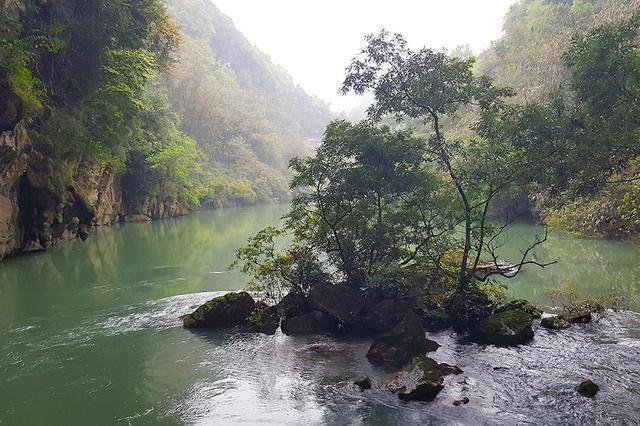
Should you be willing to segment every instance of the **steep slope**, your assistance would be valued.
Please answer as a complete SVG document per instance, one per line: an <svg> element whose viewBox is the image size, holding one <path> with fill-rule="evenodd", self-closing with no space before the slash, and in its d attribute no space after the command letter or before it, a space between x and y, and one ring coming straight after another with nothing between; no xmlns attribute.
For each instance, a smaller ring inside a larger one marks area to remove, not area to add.
<svg viewBox="0 0 640 426"><path fill-rule="evenodd" d="M208 168L212 172L214 189L207 202L214 205L261 202L288 199L288 160L295 155L306 155L311 152L310 140L320 137L331 115L326 105L305 93L283 69L273 64L269 58L252 45L234 26L230 19L208 0L167 0L168 9L184 34L176 68L165 82L171 104L181 118L183 130L196 140L207 158Z"/></svg>

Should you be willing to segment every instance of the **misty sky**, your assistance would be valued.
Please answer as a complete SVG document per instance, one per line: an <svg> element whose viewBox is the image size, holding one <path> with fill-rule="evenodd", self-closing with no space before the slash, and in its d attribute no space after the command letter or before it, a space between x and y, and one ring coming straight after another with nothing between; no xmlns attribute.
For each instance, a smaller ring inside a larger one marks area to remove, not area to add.
<svg viewBox="0 0 640 426"><path fill-rule="evenodd" d="M424 46L452 49L461 44L469 44L477 54L500 36L504 14L515 0L212 0L224 13L231 17L238 28L258 47L271 56L274 61L287 69L296 81L309 92L331 103L332 109L338 111L351 108L359 101L353 97L345 98L336 94L350 60L363 46L363 34L377 32L383 27L391 31L403 33L413 48Z"/></svg>

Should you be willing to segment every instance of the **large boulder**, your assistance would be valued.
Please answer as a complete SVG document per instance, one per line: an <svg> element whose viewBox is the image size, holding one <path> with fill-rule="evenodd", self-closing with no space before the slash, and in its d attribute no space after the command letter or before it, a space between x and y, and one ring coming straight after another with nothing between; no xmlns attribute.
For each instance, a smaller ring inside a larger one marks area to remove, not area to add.
<svg viewBox="0 0 640 426"><path fill-rule="evenodd" d="M396 374L391 381L387 384L387 388L397 395L402 401L432 401L444 387L444 376L451 374L459 374L463 372L457 367L451 366L447 364L439 364L432 359L425 356L420 356L415 358L405 370Z"/></svg>
<svg viewBox="0 0 640 426"><path fill-rule="evenodd" d="M187 328L205 328L228 327L234 326L242 324L255 308L255 300L246 292L240 292L236 293L229 293L223 296L215 298L198 307L193 313L182 316L183 326Z"/></svg>
<svg viewBox="0 0 640 426"><path fill-rule="evenodd" d="M399 323L395 325L391 332L383 335L379 337L373 342L366 355L369 360L374 363L404 363L419 355L425 354L427 352L434 351L440 346L435 342L430 340L425 337L425 331L418 316L412 312L408 312Z"/></svg>
<svg viewBox="0 0 640 426"><path fill-rule="evenodd" d="M261 333L269 335L275 334L280 324L280 316L277 307L268 305L263 302L257 302L254 309L245 320L244 324L248 331Z"/></svg>
<svg viewBox="0 0 640 426"><path fill-rule="evenodd" d="M553 316L549 317L542 318L540 325L545 328L549 329L558 330L565 329L571 327L571 325L569 322L558 316Z"/></svg>
<svg viewBox="0 0 640 426"><path fill-rule="evenodd" d="M513 311L515 310L524 312L528 314L532 318L540 318L542 315L542 311L536 307L528 301L523 299L518 299L520 300L515 300L503 305L496 309L495 313L499 313L509 311Z"/></svg>
<svg viewBox="0 0 640 426"><path fill-rule="evenodd" d="M534 335L532 327L532 319L527 313L520 311L507 311L493 315L477 324L474 330L474 334L481 342L501 346L513 346L525 343L533 339Z"/></svg>
<svg viewBox="0 0 640 426"><path fill-rule="evenodd" d="M338 285L324 285L316 286L310 291L308 301L310 309L324 312L337 320L339 324L346 326L356 325L358 317L365 305L365 301L362 293L352 289L342 283Z"/></svg>
<svg viewBox="0 0 640 426"><path fill-rule="evenodd" d="M308 312L308 301L305 295L296 292L292 292L284 296L277 305L277 307L281 315L286 318L294 317L302 315Z"/></svg>
<svg viewBox="0 0 640 426"><path fill-rule="evenodd" d="M296 317L284 318L281 323L281 328L284 334L291 335L308 335L324 333L332 333L336 331L338 325L336 319L324 312L316 310L313 310L308 313Z"/></svg>

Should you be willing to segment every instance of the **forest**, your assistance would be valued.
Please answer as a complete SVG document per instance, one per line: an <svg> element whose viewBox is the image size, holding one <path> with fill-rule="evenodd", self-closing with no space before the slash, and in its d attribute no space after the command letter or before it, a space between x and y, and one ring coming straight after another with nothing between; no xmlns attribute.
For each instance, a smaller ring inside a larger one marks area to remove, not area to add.
<svg viewBox="0 0 640 426"><path fill-rule="evenodd" d="M63 424L75 421L104 423L215 424L219 422L259 424L531 424L638 424L640 358L637 353L640 316L640 0L513 0L504 10L501 35L480 52L467 45L446 48L384 27L364 34L349 59L335 92L360 103L350 111L336 112L334 105L311 93L241 31L254 16L247 12L237 24L210 0L17 0L0 2L0 262L0 364L8 379L0 379L0 423ZM275 7L259 24L276 33L283 24ZM350 6L314 5L358 20ZM435 19L452 7L432 3ZM85 406L70 410L79 395L86 395ZM333 34L313 34L329 43ZM28 406L41 403L44 415Z"/></svg>

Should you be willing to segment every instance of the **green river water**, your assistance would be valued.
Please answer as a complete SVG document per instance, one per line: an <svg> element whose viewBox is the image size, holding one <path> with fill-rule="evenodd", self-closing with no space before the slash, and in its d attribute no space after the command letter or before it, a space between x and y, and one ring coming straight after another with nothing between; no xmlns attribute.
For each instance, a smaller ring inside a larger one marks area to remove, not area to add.
<svg viewBox="0 0 640 426"><path fill-rule="evenodd" d="M585 240L554 234L533 256L538 261L558 260L558 264L545 269L530 267L509 283L512 296L548 304L543 290L570 282L584 296L614 292L631 299L631 311L610 315L600 323L566 332L561 338L537 329L536 342L518 349L482 348L459 340L449 332L431 337L443 344L438 360L456 362L468 373L465 384L453 384L431 405L400 404L381 391L363 395L335 384L361 373L380 376L363 358L370 341L343 342L326 337L294 338L283 336L232 335L221 332L194 333L180 327L177 317L223 291L243 288L247 280L241 273L228 271L235 249L262 227L277 223L286 205L199 212L179 219L101 229L84 243L76 242L42 253L10 259L0 263L0 424L14 425L133 424L234 424L238 423L309 424L490 423L533 422L542 415L552 423L581 423L589 419L632 424L640 420L637 410L640 402L639 372L640 326L638 295L640 288L640 249L627 242ZM565 388L587 374L611 383L609 394L605 384L599 406L578 400ZM511 229L502 253L515 256L541 227L519 224ZM464 407L453 407L451 401L466 391L482 396ZM589 356L588 347L600 352L602 358ZM577 359L564 357L569 348ZM505 370L491 370L494 365L505 365ZM490 375L477 366L485 362Z"/></svg>

